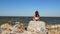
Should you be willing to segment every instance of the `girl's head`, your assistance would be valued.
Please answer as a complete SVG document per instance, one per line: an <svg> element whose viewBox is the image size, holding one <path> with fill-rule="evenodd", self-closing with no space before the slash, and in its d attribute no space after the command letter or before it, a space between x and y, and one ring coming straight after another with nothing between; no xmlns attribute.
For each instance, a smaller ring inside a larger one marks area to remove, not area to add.
<svg viewBox="0 0 60 34"><path fill-rule="evenodd" d="M39 12L37 11L35 11L35 16L38 17L39 16Z"/></svg>

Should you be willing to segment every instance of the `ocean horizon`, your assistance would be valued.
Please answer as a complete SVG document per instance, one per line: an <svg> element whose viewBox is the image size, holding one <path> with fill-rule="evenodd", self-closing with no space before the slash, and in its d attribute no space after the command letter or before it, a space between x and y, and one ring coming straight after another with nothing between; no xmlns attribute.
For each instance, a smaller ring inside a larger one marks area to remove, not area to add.
<svg viewBox="0 0 60 34"><path fill-rule="evenodd" d="M0 16L0 25L6 23L14 24L14 22L19 21L17 22L23 23L27 26L29 22L29 21L33 20L33 16ZM40 21L43 21L48 24L60 24L60 17L40 17Z"/></svg>

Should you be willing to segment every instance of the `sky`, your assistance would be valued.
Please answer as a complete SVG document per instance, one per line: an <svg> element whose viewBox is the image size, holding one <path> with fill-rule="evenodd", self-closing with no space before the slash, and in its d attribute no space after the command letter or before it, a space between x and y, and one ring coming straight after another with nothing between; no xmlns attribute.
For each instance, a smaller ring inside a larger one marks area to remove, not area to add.
<svg viewBox="0 0 60 34"><path fill-rule="evenodd" d="M44 16L55 17L60 17L60 0L0 0L0 16L34 16L34 14L36 10L39 11L40 16Z"/></svg>

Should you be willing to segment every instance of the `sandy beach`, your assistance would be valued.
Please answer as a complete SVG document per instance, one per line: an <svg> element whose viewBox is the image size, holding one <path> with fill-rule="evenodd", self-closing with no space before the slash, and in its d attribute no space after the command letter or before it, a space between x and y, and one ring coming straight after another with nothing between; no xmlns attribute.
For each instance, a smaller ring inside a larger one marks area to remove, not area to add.
<svg viewBox="0 0 60 34"><path fill-rule="evenodd" d="M54 25L47 25L46 28L48 32L48 34L60 34L60 24L56 24Z"/></svg>

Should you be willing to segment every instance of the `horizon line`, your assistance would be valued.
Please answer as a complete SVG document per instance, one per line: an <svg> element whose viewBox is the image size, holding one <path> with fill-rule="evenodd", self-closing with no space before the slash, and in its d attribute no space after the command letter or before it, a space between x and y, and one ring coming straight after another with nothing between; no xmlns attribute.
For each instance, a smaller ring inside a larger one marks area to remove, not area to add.
<svg viewBox="0 0 60 34"><path fill-rule="evenodd" d="M0 16L1 17L34 17L32 16ZM60 17L60 16L39 16L42 17Z"/></svg>

